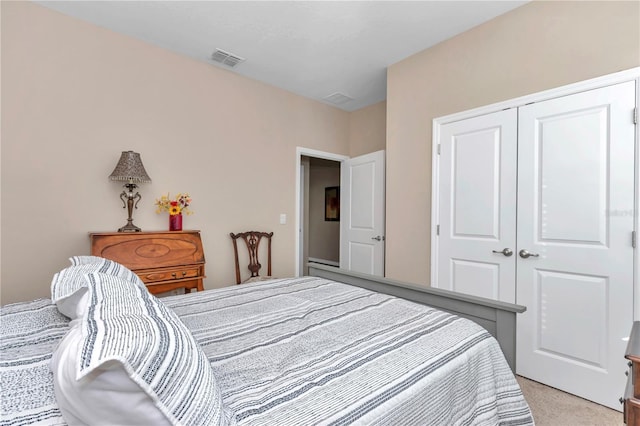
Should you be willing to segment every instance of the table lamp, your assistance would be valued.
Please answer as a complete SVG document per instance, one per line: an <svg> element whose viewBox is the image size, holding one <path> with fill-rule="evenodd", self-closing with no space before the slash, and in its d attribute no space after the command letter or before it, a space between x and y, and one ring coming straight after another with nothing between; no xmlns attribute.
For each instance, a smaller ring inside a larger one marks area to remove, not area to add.
<svg viewBox="0 0 640 426"><path fill-rule="evenodd" d="M119 160L115 168L108 178L113 181L127 181L124 185L126 189L119 195L124 204L123 208L128 208L128 217L126 225L118 229L118 232L140 232L141 229L133 224L133 209L136 208L138 203L142 198L139 193L134 191L137 187L136 183L150 183L151 179L146 172L141 160L140 154L132 151L123 151Z"/></svg>

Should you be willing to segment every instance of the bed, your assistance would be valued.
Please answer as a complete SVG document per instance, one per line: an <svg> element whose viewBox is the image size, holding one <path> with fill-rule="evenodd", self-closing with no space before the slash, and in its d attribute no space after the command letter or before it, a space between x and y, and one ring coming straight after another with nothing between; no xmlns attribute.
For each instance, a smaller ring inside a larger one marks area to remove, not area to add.
<svg viewBox="0 0 640 426"><path fill-rule="evenodd" d="M201 373L190 376L192 354L181 371L167 373L163 366L145 391L173 424L303 425L312 424L385 424L392 425L533 424L533 417L496 338L476 322L451 313L363 287L387 285L386 281L314 266L309 277L279 279L159 299L148 294L143 285L131 284L135 277L126 274L116 277L101 273L90 273L82 301L90 306L73 321L61 313L60 297L52 292L52 298L3 306L0 311L0 367L2 390L1 425L45 424L66 424L59 383L54 380L55 360L73 330L84 330L98 317L110 318L122 329L123 320L148 327L149 312L165 314L169 322L158 330L188 329L178 355L167 357L163 345L153 346L145 332L128 342L133 346L143 343L162 354L162 360L184 357L184 349L192 338L212 373L203 383ZM174 406L176 391L164 401L156 380L176 377L166 387L184 381L190 391L206 391L202 397L190 395L188 399L215 417L189 417ZM100 341L91 341L94 355L114 349L103 344L100 351L93 349ZM110 327L94 326L99 336L110 333ZM514 314L522 308L515 306L497 306ZM135 382L136 361L126 370ZM112 313L106 302L113 299L117 310ZM188 385L191 377L206 385ZM495 330L502 328L487 315ZM216 388L216 394L209 393L210 385ZM453 309L463 309L458 301ZM426 295L433 299L444 294ZM407 286L402 291L418 290ZM144 389L146 382L136 382Z"/></svg>

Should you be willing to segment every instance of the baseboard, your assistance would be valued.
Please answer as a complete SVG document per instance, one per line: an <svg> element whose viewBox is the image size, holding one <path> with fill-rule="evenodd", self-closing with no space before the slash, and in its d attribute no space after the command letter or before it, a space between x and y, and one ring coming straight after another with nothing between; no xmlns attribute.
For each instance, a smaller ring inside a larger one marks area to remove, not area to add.
<svg viewBox="0 0 640 426"><path fill-rule="evenodd" d="M330 266L339 267L339 262L324 259L309 257L307 262L314 263Z"/></svg>

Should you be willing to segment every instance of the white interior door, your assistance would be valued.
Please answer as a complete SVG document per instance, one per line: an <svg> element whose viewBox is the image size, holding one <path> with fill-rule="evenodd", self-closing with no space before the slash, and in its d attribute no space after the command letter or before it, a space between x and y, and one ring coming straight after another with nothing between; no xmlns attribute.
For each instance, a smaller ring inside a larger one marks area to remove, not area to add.
<svg viewBox="0 0 640 426"><path fill-rule="evenodd" d="M385 151L379 151L343 161L341 169L341 204L340 211L341 231L340 268L380 276L384 275L384 243L385 199L384 194L385 172Z"/></svg>
<svg viewBox="0 0 640 426"><path fill-rule="evenodd" d="M518 256L517 277L517 303L527 306L527 312L518 316L517 351L517 372L522 375L619 410L618 399L624 390L626 365L623 357L633 318L633 253L632 242L634 198L634 127L632 116L635 103L635 83L630 82L524 106L519 109L518 214L518 249L523 256Z"/></svg>
<svg viewBox="0 0 640 426"><path fill-rule="evenodd" d="M516 295L515 287L516 213L517 109L511 109L447 124L442 126L439 140L440 148L439 173L439 225L437 279L433 286L459 292L514 303Z"/></svg>

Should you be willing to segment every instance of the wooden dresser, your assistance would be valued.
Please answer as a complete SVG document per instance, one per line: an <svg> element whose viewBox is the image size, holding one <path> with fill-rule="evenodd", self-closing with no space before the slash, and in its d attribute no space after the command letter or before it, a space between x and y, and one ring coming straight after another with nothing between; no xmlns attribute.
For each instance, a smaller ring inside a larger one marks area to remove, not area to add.
<svg viewBox="0 0 640 426"><path fill-rule="evenodd" d="M205 262L203 248L199 231L167 231L163 232L126 232L90 233L91 247L91 254L113 260L129 268L139 276L152 294L157 294L183 288L189 293L193 288L203 292L203 280L205 276Z"/></svg>
<svg viewBox="0 0 640 426"><path fill-rule="evenodd" d="M624 397L620 401L624 404L624 421L627 425L640 426L640 322L636 320L633 324L627 347L625 356L629 361L629 370Z"/></svg>

